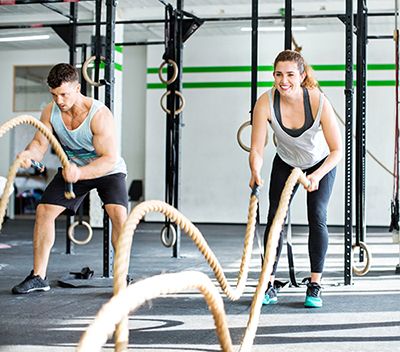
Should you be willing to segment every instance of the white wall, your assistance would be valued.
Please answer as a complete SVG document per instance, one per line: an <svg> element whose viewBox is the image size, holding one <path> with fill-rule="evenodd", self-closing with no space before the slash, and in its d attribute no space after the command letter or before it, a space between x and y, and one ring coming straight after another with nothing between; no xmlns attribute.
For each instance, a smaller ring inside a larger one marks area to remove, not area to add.
<svg viewBox="0 0 400 352"><path fill-rule="evenodd" d="M236 133L239 126L249 118L250 88L207 88L203 89L183 89L187 104L183 116L185 126L182 130L181 209L191 220L199 222L221 222L242 223L246 221L249 191L248 184L249 179L248 154L240 149L236 141ZM144 179L146 199L164 199L165 115L158 104L164 89L146 89L146 82L159 82L157 74L146 74L146 68L160 66L163 46L124 47L122 107L122 154L127 163L129 172L128 185L132 179ZM389 168L393 168L394 108L394 87L367 87L367 147ZM251 49L250 36L201 37L194 34L185 45L184 56L184 66L249 66ZM12 113L13 65L52 64L62 61L68 61L68 49L61 50L0 52L2 82L1 86L0 103L2 107L1 123L18 114ZM367 162L367 225L389 225L392 187L392 177L368 157ZM303 48L303 54L310 64L344 64L344 32L318 33L300 32L295 38ZM341 161L328 216L329 224L343 224L344 172ZM282 48L283 34L262 34L260 38L259 65L271 65L275 56ZM193 73L184 75L184 82L237 81L250 82L250 72L238 73ZM367 50L369 63L393 63L393 41L371 41ZM261 194L261 217L265 219L268 204L267 197L270 166L274 153L271 141L266 149L263 173L266 185ZM0 175L6 175L10 164L10 133L0 139ZM322 88L338 112L344 118L344 96L343 87ZM292 219L293 223L305 224L304 192L300 189L293 204ZM316 71L319 80L344 80L344 71ZM368 79L394 79L394 71L374 71L368 70ZM259 72L259 81L272 81L271 72ZM148 220L163 218L158 216L148 216ZM259 95L268 88L259 88ZM39 112L31 112L35 116L39 117ZM246 130L245 141L250 136Z"/></svg>
<svg viewBox="0 0 400 352"><path fill-rule="evenodd" d="M223 222L240 223L246 221L249 190L248 185L249 179L248 154L241 150L236 141L236 132L241 123L249 118L250 88L219 88L189 89L182 90L187 102L183 115L185 126L182 130L181 209L191 220L201 222ZM147 89L146 151L146 199L164 199L164 185L165 115L159 107L159 100L165 89ZM249 36L195 37L190 38L184 49L184 66L235 66L250 65L251 44ZM393 163L394 87L368 87L368 97L367 147L390 169ZM367 162L367 225L388 225L390 218L390 204L393 178L368 157ZM309 64L345 64L344 44L345 38L344 32L326 33L307 32L296 33L296 40L303 48L302 52ZM338 225L343 224L344 185L344 160L338 166L337 179L329 209L328 223ZM259 39L259 65L271 65L277 53L282 50L283 34L262 34ZM182 82L239 81L250 81L250 72L238 73L186 73ZM393 42L389 41L371 42L368 48L368 63L393 63ZM265 184L261 196L261 218L265 219L268 206L267 197L270 167L275 150L271 142L266 149L263 173ZM305 192L300 189L293 203L292 222L306 225ZM322 88L340 115L344 118L344 87ZM163 47L148 47L148 67L159 67L163 52ZM344 80L344 70L338 71L317 71L318 80ZM368 71L368 79L394 79L394 71ZM272 72L259 72L259 81L272 81ZM148 74L148 82L158 82L157 74ZM159 216L153 215L148 218L162 220ZM344 130L341 124L342 137L344 142ZM259 95L268 88L260 88Z"/></svg>
<svg viewBox="0 0 400 352"><path fill-rule="evenodd" d="M45 55L42 51L29 50L25 52L21 51L7 51L9 52L0 51L0 62L2 62L0 69L0 74L2 78L0 100L1 112L0 123L3 123L11 118L23 114L21 113L13 113L13 90L14 86L13 77L13 65L52 65L56 63L64 61L68 62L69 55L67 49L63 50L58 49L56 50L48 50ZM10 148L10 137L13 132L9 132L4 137L0 138L0 150L3 150L0 154L0 175L7 175L10 164L14 159L10 158L11 149ZM40 112L34 111L25 113L40 118ZM51 98L49 94L49 102ZM35 130L32 128L33 134Z"/></svg>
<svg viewBox="0 0 400 352"><path fill-rule="evenodd" d="M122 74L123 78L122 132L122 154L127 164L128 170L128 187L133 179L139 179L144 180L145 151L145 126L146 112L145 108L146 94L146 55L147 51L145 46L133 46L131 47L124 47L124 62Z"/></svg>

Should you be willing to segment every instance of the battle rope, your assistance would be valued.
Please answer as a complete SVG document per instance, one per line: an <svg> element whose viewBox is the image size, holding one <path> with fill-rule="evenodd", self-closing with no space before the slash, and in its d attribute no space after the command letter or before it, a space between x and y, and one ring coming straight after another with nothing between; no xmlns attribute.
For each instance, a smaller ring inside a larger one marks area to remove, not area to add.
<svg viewBox="0 0 400 352"><path fill-rule="evenodd" d="M22 159L17 157L9 169L9 172L8 172L6 184L1 197L0 204L0 231L2 228L2 226L4 218L10 197L12 192L10 192L13 186L13 183L17 173L18 169L22 163Z"/></svg>
<svg viewBox="0 0 400 352"><path fill-rule="evenodd" d="M18 125L25 124L29 124L33 126L43 134L48 140L53 149L60 160L62 167L67 167L69 163L68 159L60 144L49 129L43 123L32 116L26 115L21 115L11 119L0 126L0 138L7 132ZM8 202L8 191L13 183L18 169L22 161L18 157L9 169L5 191L3 191L3 195L0 202L0 229L3 220ZM72 188L72 185L68 184L68 188L65 193L65 197L68 199L75 198Z"/></svg>
<svg viewBox="0 0 400 352"><path fill-rule="evenodd" d="M185 271L185 272L157 275L140 281L131 285L125 290L114 296L98 312L94 321L82 336L78 346L77 351L82 352L90 352L101 351L101 347L106 343L108 336L112 336L116 324L120 322L128 313L138 308L146 302L152 299L169 294L181 292L186 290L197 289L202 293L213 316L218 338L223 351L233 351L233 349L225 313L223 301L217 289L208 276L203 273L195 271Z"/></svg>
<svg viewBox="0 0 400 352"><path fill-rule="evenodd" d="M221 266L199 230L183 215L177 210L165 202L159 201L147 201L140 204L133 209L123 227L117 243L116 254L114 265L114 295L124 294L127 285L126 276L128 271L131 248L134 232L141 219L148 213L152 211L160 212L178 225L194 242L212 269L217 280L225 294L232 300L238 300L243 293L246 283L248 274L254 235L256 209L258 200L253 191L250 201L243 254L235 290L229 285ZM309 181L299 168L295 168L289 177L283 190L278 210L270 231L268 244L265 253L265 259L253 302L246 332L241 350L246 351L251 347L256 331L260 313L255 311L261 309L262 299L268 283L267 279L272 271L272 266L275 259L276 249L284 220L294 186L298 181L304 185L308 185ZM129 331L127 323L127 316L112 319L118 322L115 332L115 351L126 351L129 339ZM109 314L114 314L112 309Z"/></svg>

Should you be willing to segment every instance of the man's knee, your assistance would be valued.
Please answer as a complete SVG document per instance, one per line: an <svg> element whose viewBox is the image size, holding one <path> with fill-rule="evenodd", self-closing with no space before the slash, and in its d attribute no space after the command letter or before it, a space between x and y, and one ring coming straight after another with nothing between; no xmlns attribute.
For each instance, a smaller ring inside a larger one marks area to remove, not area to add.
<svg viewBox="0 0 400 352"><path fill-rule="evenodd" d="M125 206L114 204L109 204L105 206L107 213L111 220L114 226L122 226L125 221L126 221L127 217L127 210Z"/></svg>
<svg viewBox="0 0 400 352"><path fill-rule="evenodd" d="M37 222L54 221L58 216L65 209L62 207L57 205L47 204L39 204L36 209L35 216L35 218Z"/></svg>

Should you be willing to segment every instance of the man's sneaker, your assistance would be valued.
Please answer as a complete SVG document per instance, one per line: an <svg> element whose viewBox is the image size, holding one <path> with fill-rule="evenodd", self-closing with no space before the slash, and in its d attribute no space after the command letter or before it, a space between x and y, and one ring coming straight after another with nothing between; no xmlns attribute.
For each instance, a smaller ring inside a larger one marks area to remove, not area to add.
<svg viewBox="0 0 400 352"><path fill-rule="evenodd" d="M273 286L269 281L267 291L266 290L265 295L262 304L264 305L268 305L275 304L278 302L277 293L276 289Z"/></svg>
<svg viewBox="0 0 400 352"><path fill-rule="evenodd" d="M25 294L36 291L46 291L50 290L50 287L48 282L46 278L44 280L38 275L34 275L33 269L30 274L19 284L13 287L12 289L12 293L15 294Z"/></svg>
<svg viewBox="0 0 400 352"><path fill-rule="evenodd" d="M305 299L304 306L308 308L318 308L322 307L322 300L320 296L321 288L320 284L313 282L311 282L307 284L306 298Z"/></svg>

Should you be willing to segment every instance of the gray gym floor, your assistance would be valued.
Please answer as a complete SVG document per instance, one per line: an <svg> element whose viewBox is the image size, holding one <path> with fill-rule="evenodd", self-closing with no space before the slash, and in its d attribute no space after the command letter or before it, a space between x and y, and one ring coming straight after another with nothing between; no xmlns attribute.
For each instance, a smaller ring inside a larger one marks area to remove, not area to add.
<svg viewBox="0 0 400 352"><path fill-rule="evenodd" d="M367 233L367 241L373 256L371 271L365 277L353 277L353 285L343 286L343 232L331 231L330 243L323 282L323 293L324 305L322 309L307 309L303 307L305 287L284 287L279 293L279 303L275 306L263 306L253 351L331 351L400 351L400 275L395 275L395 268L399 261L399 244L393 244L391 234L383 230ZM50 261L48 275L52 288L49 292L24 295L11 295L11 287L22 280L32 268L32 245L31 234L34 222L30 219L7 220L0 235L0 351L74 351L80 337L102 305L111 298L112 288L108 285L110 280L101 281L102 267L102 231L95 230L94 238L88 245L75 247L75 255L65 255L65 224L61 219L57 224L57 237ZM213 320L201 294L193 291L153 300L130 315L130 351L219 351L220 347L215 333ZM211 271L190 239L182 234L181 259L171 258L171 249L163 247L159 237L161 224L141 223L134 239L130 269L130 274L135 281L165 272L178 272L184 270L198 270L205 273L216 282ZM243 247L244 226L234 225L198 225L220 261L231 284L235 286ZM249 280L244 295L239 301L233 302L224 297L224 301L230 333L237 350L246 326L252 297L260 270L260 253L255 244ZM308 276L307 237L303 228L294 228L293 241L297 277L298 281ZM95 282L104 282L104 287L92 287L89 279L88 287L74 288L64 288L57 286L57 281L72 271L78 272L86 265L95 271ZM277 279L288 280L287 261L284 248ZM114 349L110 341L103 349L109 351Z"/></svg>

